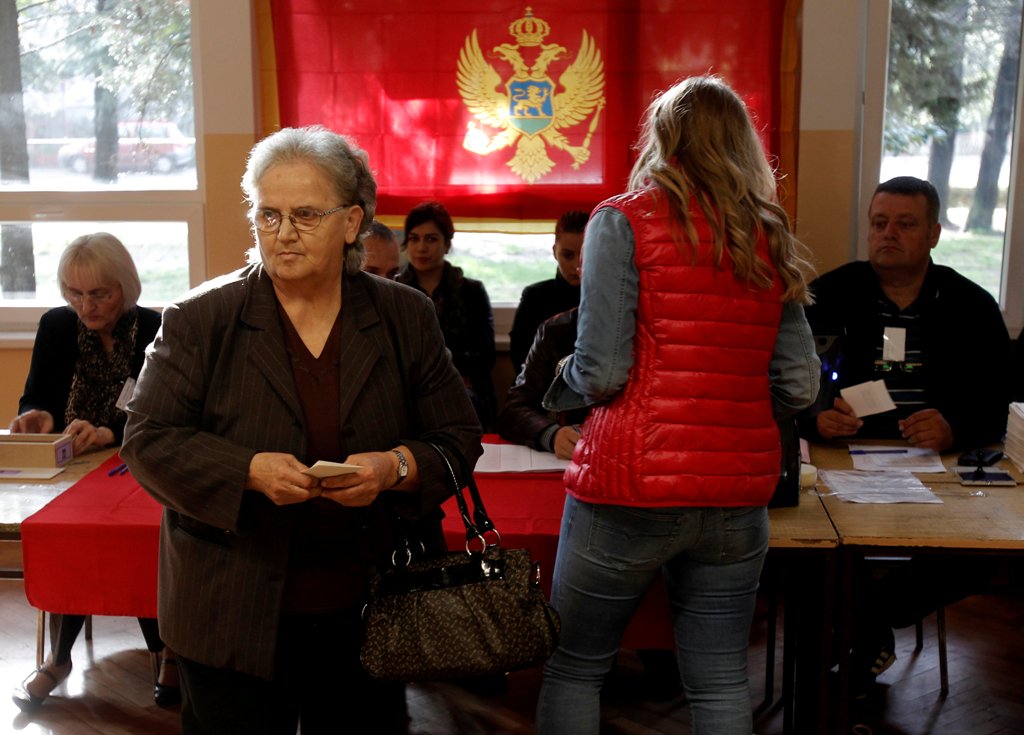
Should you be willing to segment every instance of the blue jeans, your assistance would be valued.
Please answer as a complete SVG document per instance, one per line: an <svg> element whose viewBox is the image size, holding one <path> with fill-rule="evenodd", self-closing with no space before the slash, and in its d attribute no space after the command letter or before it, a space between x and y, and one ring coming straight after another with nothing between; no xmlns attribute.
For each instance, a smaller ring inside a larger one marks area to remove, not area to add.
<svg viewBox="0 0 1024 735"><path fill-rule="evenodd" d="M694 735L750 735L753 726L747 669L748 641L761 568L768 543L768 519L765 507L721 508L640 508L584 503L568 495L563 513L551 601L563 620L559 647L546 664L537 713L537 735L597 734L600 722L600 691L605 676L612 668L623 631L659 571L665 576L673 618L678 661L691 712Z"/></svg>

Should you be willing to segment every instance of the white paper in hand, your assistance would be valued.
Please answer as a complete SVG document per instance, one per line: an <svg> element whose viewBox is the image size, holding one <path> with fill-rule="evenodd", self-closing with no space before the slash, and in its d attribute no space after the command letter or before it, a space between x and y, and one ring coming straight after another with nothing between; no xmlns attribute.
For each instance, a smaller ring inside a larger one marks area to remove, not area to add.
<svg viewBox="0 0 1024 735"><path fill-rule="evenodd" d="M896 408L887 390L883 380L876 380L845 388L840 391L843 400L849 404L855 415L859 418L892 410Z"/></svg>
<svg viewBox="0 0 1024 735"><path fill-rule="evenodd" d="M304 474L322 479L358 471L362 467L355 465L319 460L311 467L303 471Z"/></svg>

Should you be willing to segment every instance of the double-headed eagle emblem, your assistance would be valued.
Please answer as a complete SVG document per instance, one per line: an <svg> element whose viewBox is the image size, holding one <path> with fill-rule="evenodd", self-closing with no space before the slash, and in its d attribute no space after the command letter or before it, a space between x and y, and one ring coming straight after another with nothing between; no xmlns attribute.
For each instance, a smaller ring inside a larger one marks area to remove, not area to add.
<svg viewBox="0 0 1024 735"><path fill-rule="evenodd" d="M491 57L502 59L512 66L512 76L503 83L497 70L485 60L474 28L459 55L457 82L464 104L481 125L499 129L492 137L471 121L463 144L466 149L482 156L515 144L515 154L506 164L528 183L533 183L552 170L556 163L548 156L547 144L566 152L572 157L572 167L577 170L590 156L589 145L605 103L603 62L599 51L587 31L583 29L581 45L575 59L561 75L557 86L547 73L550 64L567 56L570 51L562 45L542 43L551 30L548 23L534 15L528 6L524 17L510 24L509 31L517 43L502 43L492 49ZM589 118L590 124L580 145L572 145L562 130L575 126ZM523 58L520 49L539 47L531 67Z"/></svg>

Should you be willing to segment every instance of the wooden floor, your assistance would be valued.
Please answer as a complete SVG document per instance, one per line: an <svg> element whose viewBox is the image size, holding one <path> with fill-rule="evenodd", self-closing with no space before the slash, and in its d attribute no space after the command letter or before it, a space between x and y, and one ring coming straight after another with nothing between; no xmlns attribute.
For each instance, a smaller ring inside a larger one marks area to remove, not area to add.
<svg viewBox="0 0 1024 735"><path fill-rule="evenodd" d="M934 618L925 627L925 650L914 656L913 630L899 631L896 664L879 678L879 686L853 711L857 735L1024 735L1024 599L979 595L947 608L950 695L940 700ZM73 654L75 668L70 678L32 717L20 713L7 694L34 668L35 613L26 603L21 581L0 579L0 732L33 735L162 735L179 732L176 710L164 711L152 703L150 663L136 621L128 618L95 618L93 643L80 639ZM503 692L472 692L451 683L409 687L408 696L413 734L428 735L531 733L539 679L537 670L509 675ZM641 664L634 653L626 651L605 692L602 735L650 735L658 733L691 733L684 698L663 702L649 701ZM752 634L750 668L755 704L761 701L764 676L765 616L759 612ZM778 705L760 711L754 723L758 735L777 735L783 728ZM776 673L777 691L781 681L781 669Z"/></svg>

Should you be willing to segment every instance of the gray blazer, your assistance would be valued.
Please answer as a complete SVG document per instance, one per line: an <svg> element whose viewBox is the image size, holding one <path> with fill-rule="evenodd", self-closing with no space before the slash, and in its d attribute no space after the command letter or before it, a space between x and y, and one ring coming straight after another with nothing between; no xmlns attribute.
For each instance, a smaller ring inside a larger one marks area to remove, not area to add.
<svg viewBox="0 0 1024 735"><path fill-rule="evenodd" d="M162 328L151 346L129 407L122 456L141 485L164 506L159 567L159 618L162 637L173 650L198 662L267 678L271 676L287 561L294 524L294 507L277 507L261 494L244 489L251 457L261 451L288 452L302 459L305 453L304 422L270 279L259 264L206 283L164 310ZM362 273L343 280L340 412L344 452L383 451L403 443L412 450L423 482L418 493L382 493L377 502L390 503L402 517L426 520L436 531L439 505L452 493L445 466L426 441L462 452L472 468L481 452L481 429L458 372L453 367L429 299L413 289Z"/></svg>

